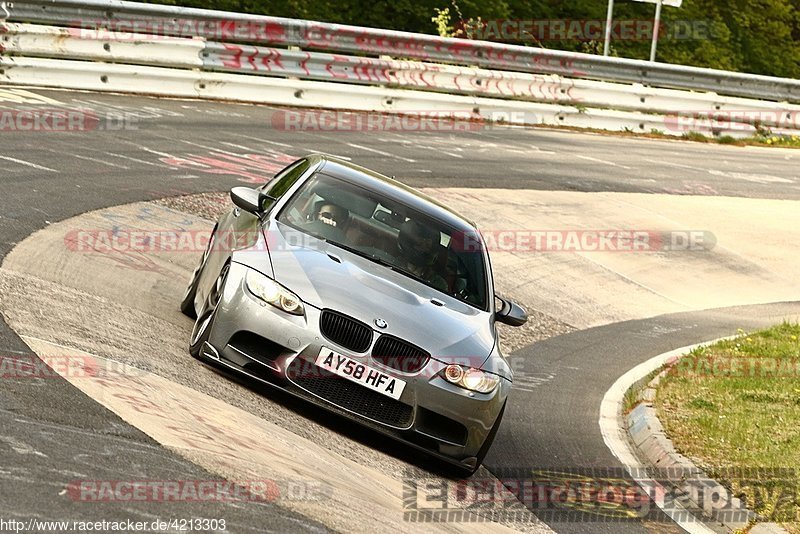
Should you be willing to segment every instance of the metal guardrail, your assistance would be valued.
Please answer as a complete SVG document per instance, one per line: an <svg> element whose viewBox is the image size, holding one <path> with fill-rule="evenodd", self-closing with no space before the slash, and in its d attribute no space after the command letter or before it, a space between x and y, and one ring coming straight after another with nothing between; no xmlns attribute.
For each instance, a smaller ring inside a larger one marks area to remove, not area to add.
<svg viewBox="0 0 800 534"><path fill-rule="evenodd" d="M603 109L582 110L569 106L393 89L380 86L360 86L263 76L255 76L125 64L0 55L0 83L39 87L57 87L68 89L221 100L269 104L304 109L279 111L276 115L286 120L277 124L273 114L272 127L293 130L318 129L326 131L339 129L330 127L352 111L369 113L366 117L354 118L356 129L361 121L382 120L383 114L410 116L412 121L417 123L449 118L455 131L476 128L498 122L503 124L563 126L646 133L669 126L671 120L661 115ZM722 129L719 134L752 135L754 128L749 125L736 125L734 129ZM447 126L448 121L444 121L444 131L450 131ZM674 131L671 135L680 135L682 131ZM471 121L479 121L470 127Z"/></svg>
<svg viewBox="0 0 800 534"><path fill-rule="evenodd" d="M800 106L721 96L711 93L649 88L644 86L566 78L560 76L499 71L450 65L353 56L229 43L210 42L200 38L189 39L126 33L83 31L72 28L0 22L1 45L6 56L19 56L120 63L242 74L280 77L419 90L453 94L595 108L635 111L665 115L683 113L713 116L717 114L730 121L729 113L750 110L750 118L740 113L733 122L744 123L757 121L769 127L792 123L800 113Z"/></svg>
<svg viewBox="0 0 800 534"><path fill-rule="evenodd" d="M573 82L558 76L487 70L460 66L411 61L352 56L322 52L311 52L227 43L207 42L202 54L203 70L294 77L343 83L364 84L462 94L551 102L558 101L567 103L575 99L572 94Z"/></svg>
<svg viewBox="0 0 800 534"><path fill-rule="evenodd" d="M477 68L448 64L339 54L209 40L197 34L232 40L247 39L256 35L275 41L279 27L247 23L214 19L133 19L128 21L107 12L113 32L95 19L61 20L62 27L0 21L0 83L236 100L294 106L402 113L464 114L483 120L536 125L557 125L648 133L655 131L675 136L690 131L738 137L752 136L760 125L781 134L800 131L800 106L760 99L721 96L713 92L697 92L542 74ZM263 17L240 15L243 19L263 21ZM125 3L143 9L148 5Z"/></svg>
<svg viewBox="0 0 800 534"><path fill-rule="evenodd" d="M196 36L222 42L238 42L366 55L383 55L420 60L481 67L496 70L558 75L573 78L635 83L656 87L702 91L767 100L800 102L800 80L788 79L725 71L535 48L490 42L436 37L431 35L228 12L129 2L121 0L17 0L8 4L9 20L49 24L79 28L107 28L118 31L133 31L140 27L144 33L178 36Z"/></svg>

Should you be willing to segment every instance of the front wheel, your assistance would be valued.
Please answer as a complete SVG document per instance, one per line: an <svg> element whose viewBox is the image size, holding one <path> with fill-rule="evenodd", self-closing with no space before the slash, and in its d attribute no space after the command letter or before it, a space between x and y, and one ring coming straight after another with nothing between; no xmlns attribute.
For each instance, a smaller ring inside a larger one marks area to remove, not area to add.
<svg viewBox="0 0 800 534"><path fill-rule="evenodd" d="M210 291L205 304L193 327L190 340L189 352L194 358L201 359L201 354L204 343L210 338L211 326L216 315L217 311L229 270L229 264L226 264L221 271Z"/></svg>
<svg viewBox="0 0 800 534"><path fill-rule="evenodd" d="M198 265L194 271L190 282L185 292L182 300L180 304L180 311L191 318L197 318L194 302L199 281L202 271L207 261L211 251L215 237L216 230L215 226L209 239L209 242Z"/></svg>

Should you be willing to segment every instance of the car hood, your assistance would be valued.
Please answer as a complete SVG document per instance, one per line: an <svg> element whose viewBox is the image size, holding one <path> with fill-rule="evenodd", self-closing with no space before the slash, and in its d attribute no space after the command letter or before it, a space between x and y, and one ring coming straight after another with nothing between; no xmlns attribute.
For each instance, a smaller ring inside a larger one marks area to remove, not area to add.
<svg viewBox="0 0 800 534"><path fill-rule="evenodd" d="M297 243L298 232L282 223L272 221L264 228L275 280L298 295L304 303L319 308L331 309L351 316L369 325L376 332L393 335L426 349L433 358L450 363L459 363L479 368L491 354L495 341L494 329L489 312L479 310L384 266L322 240L303 234L302 243ZM379 329L375 327L375 319L383 319L387 324L387 328ZM433 299L444 305L433 304Z"/></svg>

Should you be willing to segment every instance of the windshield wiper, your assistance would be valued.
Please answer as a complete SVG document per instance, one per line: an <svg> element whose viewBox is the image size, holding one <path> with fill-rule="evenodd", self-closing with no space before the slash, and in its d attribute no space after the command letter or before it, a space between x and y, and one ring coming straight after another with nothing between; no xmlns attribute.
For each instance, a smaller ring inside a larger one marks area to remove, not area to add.
<svg viewBox="0 0 800 534"><path fill-rule="evenodd" d="M370 258L372 257L362 251L351 246L340 243L337 241L325 241L330 244L334 245L347 251L363 257Z"/></svg>

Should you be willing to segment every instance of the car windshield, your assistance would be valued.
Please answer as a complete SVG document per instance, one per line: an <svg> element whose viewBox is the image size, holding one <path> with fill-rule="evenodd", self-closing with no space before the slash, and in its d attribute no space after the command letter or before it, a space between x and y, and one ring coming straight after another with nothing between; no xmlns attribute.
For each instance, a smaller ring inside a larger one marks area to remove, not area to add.
<svg viewBox="0 0 800 534"><path fill-rule="evenodd" d="M487 310L487 278L484 255L476 231L468 228L456 229L441 221L406 205L397 200L340 179L318 173L307 181L285 206L277 217L278 221L378 263L483 310Z"/></svg>

